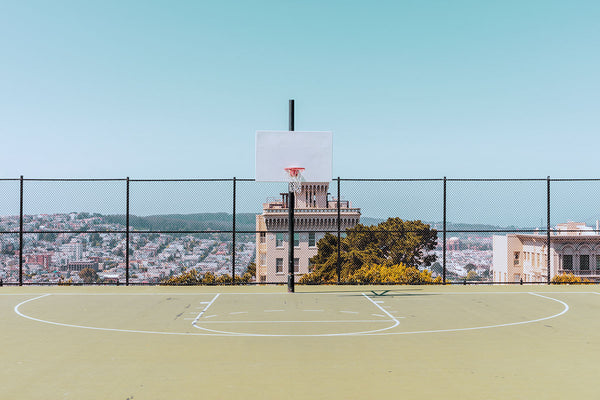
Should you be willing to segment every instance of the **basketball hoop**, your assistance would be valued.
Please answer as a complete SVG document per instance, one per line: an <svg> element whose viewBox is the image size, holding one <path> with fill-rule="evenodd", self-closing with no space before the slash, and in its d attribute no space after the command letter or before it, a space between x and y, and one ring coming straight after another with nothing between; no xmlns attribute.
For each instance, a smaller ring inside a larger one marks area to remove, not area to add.
<svg viewBox="0 0 600 400"><path fill-rule="evenodd" d="M287 167L283 169L288 173L289 177L289 183L288 187L290 192L300 193L303 179L302 172L306 169L301 167Z"/></svg>

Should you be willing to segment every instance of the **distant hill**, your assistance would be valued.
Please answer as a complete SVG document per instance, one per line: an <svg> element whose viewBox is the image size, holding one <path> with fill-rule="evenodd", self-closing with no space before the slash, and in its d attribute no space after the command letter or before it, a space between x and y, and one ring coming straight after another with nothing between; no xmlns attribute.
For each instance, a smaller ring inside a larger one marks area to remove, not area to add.
<svg viewBox="0 0 600 400"><path fill-rule="evenodd" d="M130 225L137 230L193 231L198 230L221 230L228 231L232 230L232 215L227 213L199 213L197 214L174 214L143 216L130 215ZM521 228L513 226L506 227L487 224L472 224L447 222L448 231L462 230L475 231L485 231L481 233L451 232L450 236L489 236L490 231L521 229L536 229L534 228ZM256 227L256 214L249 213L236 214L236 231L254 231ZM102 218L107 222L125 225L125 215L106 215ZM368 217L360 217L360 223L367 226L376 225L387 219ZM442 222L431 222L423 221L439 231L442 229Z"/></svg>
<svg viewBox="0 0 600 400"><path fill-rule="evenodd" d="M232 230L232 215L227 213L200 213L198 214L172 214L162 215L140 216L130 215L130 225L137 230L155 230L178 231L211 230ZM254 231L256 228L256 214L250 213L241 213L236 215L236 231ZM106 222L125 225L125 215L107 215L103 217Z"/></svg>
<svg viewBox="0 0 600 400"><path fill-rule="evenodd" d="M449 232L449 236L465 237L472 236L490 236L490 233L494 231L528 230L533 230L537 227L526 227L504 226L500 226L488 224L459 223L447 222L446 227L447 231L482 231L480 232ZM360 223L367 226L376 225L387 220L382 218L362 217L360 219ZM427 224L428 224L433 228L438 230L438 232L442 231L443 226L443 222L422 221Z"/></svg>

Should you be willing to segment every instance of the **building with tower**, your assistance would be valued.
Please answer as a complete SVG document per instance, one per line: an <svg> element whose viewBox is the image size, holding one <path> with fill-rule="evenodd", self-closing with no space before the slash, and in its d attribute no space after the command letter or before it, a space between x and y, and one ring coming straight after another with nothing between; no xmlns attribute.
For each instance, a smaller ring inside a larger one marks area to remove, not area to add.
<svg viewBox="0 0 600 400"><path fill-rule="evenodd" d="M294 222L295 231L294 246L294 259L295 281L299 280L302 275L311 272L310 258L317 254L317 242L328 232L337 235L338 223L338 200L329 198L329 183L317 183L303 182L301 191L295 195ZM288 193L281 193L281 198L263 204L263 213L256 216L256 282L286 282L288 271L288 241L289 237L288 228ZM341 232L358 224L360 219L360 208L353 208L349 201L339 201L340 226Z"/></svg>

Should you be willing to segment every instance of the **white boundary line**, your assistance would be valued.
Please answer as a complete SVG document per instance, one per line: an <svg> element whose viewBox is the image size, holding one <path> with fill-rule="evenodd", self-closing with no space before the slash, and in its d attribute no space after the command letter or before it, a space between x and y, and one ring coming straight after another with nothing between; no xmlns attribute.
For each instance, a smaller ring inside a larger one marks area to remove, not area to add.
<svg viewBox="0 0 600 400"><path fill-rule="evenodd" d="M406 332L390 332L386 333L372 334L373 336L378 335L400 335L419 334L432 333L455 332L462 331L479 330L503 327L520 325L538 322L558 317L566 313L569 309L568 304L560 300L538 294L532 292L528 292L529 294L551 300L562 304L564 308L561 312L550 316L532 320L510 323L501 324L477 327L445 329L435 330L414 331Z"/></svg>
<svg viewBox="0 0 600 400"><path fill-rule="evenodd" d="M363 323L389 323L390 321L386 319L372 319L368 320L256 320L252 321L248 320L244 321L202 321L201 324L234 324L275 323L325 323Z"/></svg>
<svg viewBox="0 0 600 400"><path fill-rule="evenodd" d="M345 336L366 335L391 329L397 326L400 322L366 295L363 292L362 295L368 299L372 303L390 317L390 318L395 324L391 326L367 331L356 332L340 333L318 334L259 334L234 332L211 329L197 325L195 320L193 324L192 324L195 328L219 334L225 334L233 336L270 337L322 337ZM213 321L211 322L217 323L217 321Z"/></svg>
<svg viewBox="0 0 600 400"><path fill-rule="evenodd" d="M24 318L38 322L59 326L66 327L86 329L93 330L117 332L138 333L185 336L214 336L214 335L198 333L174 332L155 331L135 330L108 328L95 327L61 323L39 319L24 314L19 311L20 306L29 302L43 298L52 295L50 294L46 294L26 300L16 305L14 308L15 313Z"/></svg>
<svg viewBox="0 0 600 400"><path fill-rule="evenodd" d="M510 326L520 325L538 322L555 318L565 314L569 309L568 304L560 300L545 296L532 292L528 292L528 294L547 299L563 304L564 308L561 312L550 316L532 320L511 323L465 328L458 328L435 330L431 330L404 332L395 332L375 333L382 330L351 333L308 335L283 335L253 334L235 333L209 330L208 328L196 327L213 333L172 332L122 329L94 327L62 323L39 319L24 314L18 309L24 304L53 295L48 293L26 300L16 305L14 308L15 313L24 318L34 321L57 326L103 331L154 334L164 335L187 336L246 336L260 337L261 336L271 337L276 336L295 336L299 337L314 336L326 337L333 336L356 336L403 335L433 333L457 332L462 331L479 330ZM519 294L525 292L506 292L512 294ZM597 292L585 292L591 294L600 294ZM161 293L157 295L165 295Z"/></svg>
<svg viewBox="0 0 600 400"><path fill-rule="evenodd" d="M379 304L384 302L382 301L375 301L373 300L364 293L361 294L370 301L377 307L382 311L394 321L398 324L400 323L399 321L386 310L381 306Z"/></svg>
<svg viewBox="0 0 600 400"><path fill-rule="evenodd" d="M202 316L214 302L219 296L221 294L217 294L207 305L196 317L192 323L193 326L198 320L198 319L202 317ZM204 304L204 303L205 302L201 303Z"/></svg>

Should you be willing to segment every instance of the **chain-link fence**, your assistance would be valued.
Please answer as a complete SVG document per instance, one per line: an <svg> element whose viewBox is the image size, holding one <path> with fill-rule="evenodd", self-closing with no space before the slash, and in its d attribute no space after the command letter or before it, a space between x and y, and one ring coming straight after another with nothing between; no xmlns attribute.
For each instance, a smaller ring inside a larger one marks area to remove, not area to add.
<svg viewBox="0 0 600 400"><path fill-rule="evenodd" d="M155 284L163 282L182 283L285 283L292 267L296 281L307 283L545 283L566 280L600 281L600 213L596 204L600 190L599 179L337 179L328 183L306 183L295 199L293 233L289 227L289 193L285 183L256 182L251 179L198 179L166 180L112 179L0 179L0 284ZM288 243L293 240L293 253ZM186 279L172 279L188 275Z"/></svg>

